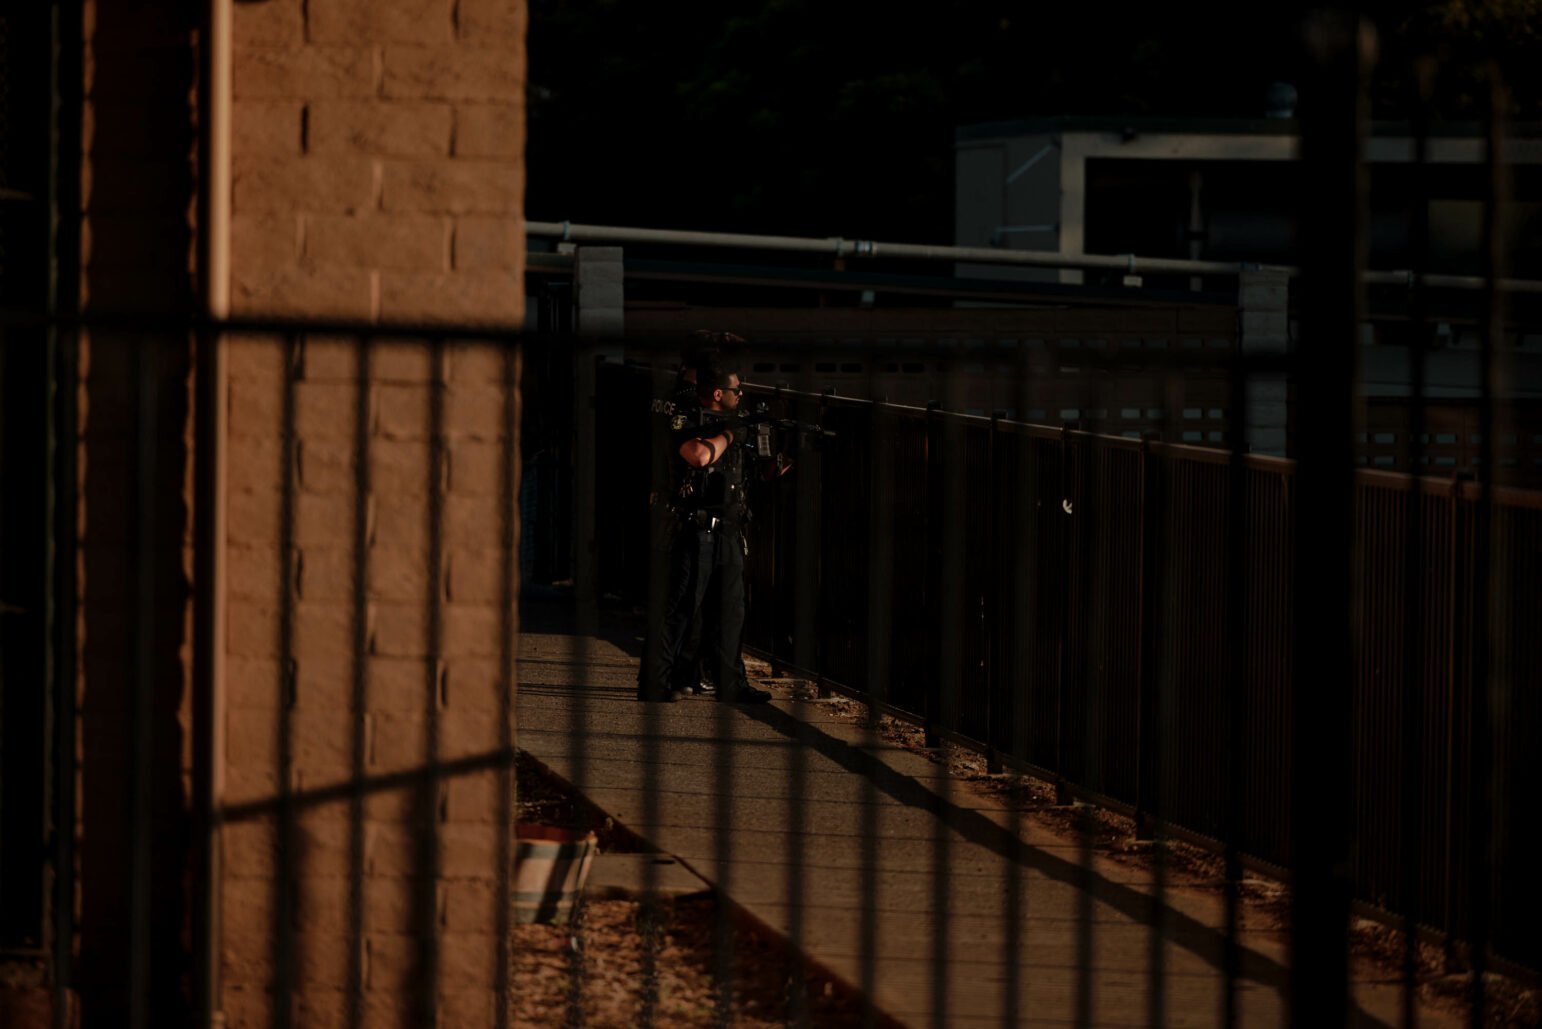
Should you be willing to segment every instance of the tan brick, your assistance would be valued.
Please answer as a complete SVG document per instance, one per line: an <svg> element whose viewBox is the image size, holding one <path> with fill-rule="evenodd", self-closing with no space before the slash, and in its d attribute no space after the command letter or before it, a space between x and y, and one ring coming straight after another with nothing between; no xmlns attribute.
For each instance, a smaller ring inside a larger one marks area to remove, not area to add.
<svg viewBox="0 0 1542 1029"><path fill-rule="evenodd" d="M518 327L523 315L522 276L516 273L486 272L461 272L441 274L382 271L380 279L380 305L382 318L408 321L457 322Z"/></svg>
<svg viewBox="0 0 1542 1029"><path fill-rule="evenodd" d="M244 272L293 268L301 257L302 243L301 215L270 214L258 216L238 216L231 219L231 266ZM279 361L278 368L283 370L282 351L278 348L271 348L278 352Z"/></svg>
<svg viewBox="0 0 1542 1029"><path fill-rule="evenodd" d="M424 605L417 603L380 602L376 607L376 633L374 654L386 657L424 658L429 656L427 620L428 614Z"/></svg>
<svg viewBox="0 0 1542 1029"><path fill-rule="evenodd" d="M222 830L225 875L230 878L268 878L277 866L278 832L275 817L227 823Z"/></svg>
<svg viewBox="0 0 1542 1029"><path fill-rule="evenodd" d="M356 383L302 381L294 385L295 431L302 440L351 440L355 437L359 391Z"/></svg>
<svg viewBox="0 0 1542 1029"><path fill-rule="evenodd" d="M431 832L436 821L435 813L438 806L438 787L428 780L421 780L412 786L370 791L364 799L365 816L370 825L383 824L413 827L426 832ZM400 751L392 753L390 761L366 764L370 773L414 772L420 768L425 758L422 753ZM378 717L371 715L373 723Z"/></svg>
<svg viewBox="0 0 1542 1029"><path fill-rule="evenodd" d="M285 98L311 100L327 98L372 97L376 94L374 52L372 48L361 46L295 46L287 45L273 47L238 45L233 53L234 80L233 91L235 98Z"/></svg>
<svg viewBox="0 0 1542 1029"><path fill-rule="evenodd" d="M505 104L462 104L455 108L454 154L463 157L518 158L523 155L525 147L525 120L523 107Z"/></svg>
<svg viewBox="0 0 1542 1029"><path fill-rule="evenodd" d="M354 532L352 498L341 494L316 494L297 492L293 500L294 521L292 529L293 543L300 547L317 545L348 546L352 544Z"/></svg>
<svg viewBox="0 0 1542 1029"><path fill-rule="evenodd" d="M260 438L277 438L282 434L285 384L281 379L252 379L232 381L228 397L228 429L233 438L255 437Z"/></svg>
<svg viewBox="0 0 1542 1029"><path fill-rule="evenodd" d="M426 597L429 578L427 554L419 549L370 548L366 583L371 600L421 601ZM329 600L334 603L352 602L355 576L352 549L315 548L303 553L301 569L301 595L306 600Z"/></svg>
<svg viewBox="0 0 1542 1029"><path fill-rule="evenodd" d="M447 656L497 657L500 653L503 618L499 609L489 605L451 604L445 606L444 627L442 637L442 652Z"/></svg>
<svg viewBox="0 0 1542 1029"><path fill-rule="evenodd" d="M418 495L428 492L430 484L431 448L427 440L403 441L377 438L371 441L371 486L379 495L394 498L406 495Z"/></svg>
<svg viewBox="0 0 1542 1029"><path fill-rule="evenodd" d="M380 43L443 44L453 38L452 0L392 0L388 3L377 0L309 0L307 9L309 37L315 43Z"/></svg>
<svg viewBox="0 0 1542 1029"><path fill-rule="evenodd" d="M396 157L434 157L449 155L454 119L453 108L445 103L401 101L366 101L317 101L310 105L309 148L314 153L350 152Z"/></svg>
<svg viewBox="0 0 1542 1029"><path fill-rule="evenodd" d="M327 603L302 602L295 603L290 614L292 624L289 639L293 655L299 663L316 662L331 668L346 667L353 654L352 614L344 606ZM280 612L271 606L245 601L234 601L230 604L227 632L227 652L234 657L253 658L280 658Z"/></svg>
<svg viewBox="0 0 1542 1029"><path fill-rule="evenodd" d="M440 985L448 990L457 990L469 987L489 987L496 981L499 949L496 935L447 932L440 936Z"/></svg>
<svg viewBox="0 0 1542 1029"><path fill-rule="evenodd" d="M365 704L369 711L422 712L431 694L437 699L437 688L430 688L430 662L369 656L365 665ZM296 664L295 707L311 706L332 711L353 709L354 665L350 654L347 660L330 665L314 659ZM227 665L227 702L230 708L270 711L279 706L282 687L278 662L272 658L231 657ZM475 687L467 684L461 688L468 692ZM437 672L431 679L438 684Z"/></svg>
<svg viewBox="0 0 1542 1029"><path fill-rule="evenodd" d="M255 46L296 47L304 41L304 27L302 13L302 0L266 0L261 3L243 3L234 5L232 38L238 47Z"/></svg>
<svg viewBox="0 0 1542 1029"><path fill-rule="evenodd" d="M243 969L227 961L222 964L222 993L221 1008L228 1029L266 1029L279 1022L274 1013L273 997L266 987L270 971L265 968L260 972L261 978L243 978Z"/></svg>
<svg viewBox="0 0 1542 1029"><path fill-rule="evenodd" d="M505 101L523 104L525 63L522 49L463 46L415 47L389 46L384 49L383 95L390 98L471 101Z"/></svg>
<svg viewBox="0 0 1542 1029"><path fill-rule="evenodd" d="M460 39L472 43L483 43L499 40L519 42L524 40L527 29L527 0L459 0L457 26Z"/></svg>
<svg viewBox="0 0 1542 1029"><path fill-rule="evenodd" d="M375 527L374 541L379 547L415 553L423 553L426 547L430 526L428 515L429 508L425 494L415 495L405 495L379 506Z"/></svg>
<svg viewBox="0 0 1542 1029"><path fill-rule="evenodd" d="M300 552L297 580L297 593L303 600L342 603L351 601L354 594L355 571L352 548L334 547L308 547Z"/></svg>
<svg viewBox="0 0 1542 1029"><path fill-rule="evenodd" d="M297 100L241 100L233 103L232 118L232 152L243 158L249 155L299 156L301 152L301 130L304 104Z"/></svg>
<svg viewBox="0 0 1542 1029"><path fill-rule="evenodd" d="M429 434L430 398L428 384L383 384L377 390L379 418L376 431L383 437L394 440L413 440L426 438Z"/></svg>
<svg viewBox="0 0 1542 1029"><path fill-rule="evenodd" d="M431 345L428 341L393 339L372 340L368 347L369 374L372 381L407 382L424 382L447 377L447 370L436 376ZM362 340L355 337L308 336L306 340L303 374L306 379L357 381L359 374Z"/></svg>
<svg viewBox="0 0 1542 1029"><path fill-rule="evenodd" d="M439 676L432 662L389 658L371 658L369 665L369 706L372 711L382 712L399 711L422 711L430 699L437 700Z"/></svg>
<svg viewBox="0 0 1542 1029"><path fill-rule="evenodd" d="M499 999L497 992L486 989L473 989L462 986L439 996L436 1009L442 1024L473 1029L498 1025L504 1021L497 1018Z"/></svg>
<svg viewBox="0 0 1542 1029"><path fill-rule="evenodd" d="M364 215L357 217L311 216L307 221L305 252L307 260L318 265L338 265L350 267L431 270L442 270L449 265L449 229L446 220L437 217Z"/></svg>
<svg viewBox="0 0 1542 1029"><path fill-rule="evenodd" d="M353 494L357 488L355 470L358 464L355 459L356 439L303 439L298 442L297 464L300 484L305 491L316 493L340 492Z"/></svg>
<svg viewBox="0 0 1542 1029"><path fill-rule="evenodd" d="M488 822L456 822L442 824L438 830L441 852L441 874L446 878L487 879L496 881L499 865L499 836L507 827Z"/></svg>
<svg viewBox="0 0 1542 1029"><path fill-rule="evenodd" d="M441 522L444 539L465 548L486 550L499 546L504 537L503 506L495 494L449 494L442 499Z"/></svg>
<svg viewBox="0 0 1542 1029"><path fill-rule="evenodd" d="M248 658L230 655L226 664L226 705L232 711L245 709L270 710L277 707L282 690L278 661L272 658Z"/></svg>
<svg viewBox="0 0 1542 1029"><path fill-rule="evenodd" d="M374 205L374 169L372 160L365 157L337 155L295 157L276 155L245 154L233 161L232 209L237 215L270 213L286 215L296 212L343 214L372 209Z"/></svg>
<svg viewBox="0 0 1542 1029"><path fill-rule="evenodd" d="M297 707L287 711L279 708L265 713L254 709L231 710L227 731L227 759L230 765L250 771L267 770L282 774L280 732L287 732L290 779L293 785L311 789L335 785L351 776L353 756L351 717L336 710ZM329 815L318 809L306 809L318 826L324 826ZM280 730L280 720L288 726Z"/></svg>
<svg viewBox="0 0 1542 1029"><path fill-rule="evenodd" d="M508 391L501 385L469 385L455 384L449 389L446 400L445 432L454 436L466 436L487 440L497 440L503 437L507 421Z"/></svg>
<svg viewBox="0 0 1542 1029"><path fill-rule="evenodd" d="M484 213L518 215L522 209L524 183L522 171L517 164L496 161L447 158L415 161L385 160L382 169L381 207L391 212L465 214Z"/></svg>
<svg viewBox="0 0 1542 1029"><path fill-rule="evenodd" d="M452 493L470 496L500 495L507 484L512 483L518 458L513 441L485 441L458 437L448 446L449 472L449 487Z"/></svg>
<svg viewBox="0 0 1542 1029"><path fill-rule="evenodd" d="M274 904L276 898L275 883L265 878L240 878L226 875L220 883L221 918L228 937L247 939L270 940L275 915Z"/></svg>
<svg viewBox="0 0 1542 1029"><path fill-rule="evenodd" d="M282 337L264 334L229 333L224 336L226 369L228 377L233 380L273 381L282 378L287 366L286 343ZM232 235L238 234L237 224L245 221L248 227L250 220L232 219Z"/></svg>
<svg viewBox="0 0 1542 1029"><path fill-rule="evenodd" d="M272 604L277 603L283 583L282 566L275 548L232 545L226 551L227 575L230 597Z"/></svg>
<svg viewBox="0 0 1542 1029"><path fill-rule="evenodd" d="M512 714L514 671L512 666L508 676L509 690L504 689L505 676L502 669L501 656L493 658L452 657L448 659L444 692L447 707L458 709L497 713L499 717Z"/></svg>
<svg viewBox="0 0 1542 1029"><path fill-rule="evenodd" d="M430 567L426 544L420 543L415 546L392 545L372 547L370 556L369 594L371 598L389 601L426 602L429 592Z"/></svg>
<svg viewBox="0 0 1542 1029"><path fill-rule="evenodd" d="M490 270L511 271L523 269L525 238L523 222L516 218L462 217L455 220L453 251L453 267L458 270Z"/></svg>
<svg viewBox="0 0 1542 1029"><path fill-rule="evenodd" d="M510 376L517 384L520 364L520 351L508 343L496 341L486 342L467 341L451 344L451 378L457 385L466 384L493 383L501 385ZM519 424L516 418L515 427Z"/></svg>
<svg viewBox="0 0 1542 1029"><path fill-rule="evenodd" d="M223 796L223 803L228 807L238 807L244 804L270 805L280 793L280 780L276 769L269 767L256 767L244 764L226 768Z"/></svg>
<svg viewBox="0 0 1542 1029"><path fill-rule="evenodd" d="M227 507L227 538L232 545L255 545L271 547L279 540L279 523L281 515L281 504L276 488L270 492L247 492L230 494Z"/></svg>
<svg viewBox="0 0 1542 1029"><path fill-rule="evenodd" d="M278 438L243 435L230 438L227 478L228 495L233 498L241 494L262 494L276 497L283 477L283 448Z"/></svg>
<svg viewBox="0 0 1542 1029"><path fill-rule="evenodd" d="M282 316L286 315L365 319L373 317L375 307L372 271L346 268L266 270L249 271L238 268L232 274L232 307L237 313Z"/></svg>
<svg viewBox="0 0 1542 1029"><path fill-rule="evenodd" d="M512 824L512 818L504 818L510 813L502 811L505 795L512 804L512 783L508 781L512 773L512 761L509 766L465 773L451 777L446 784L445 820L449 822L468 821L475 822L504 820L506 824ZM497 750L497 740L489 749L490 753Z"/></svg>
<svg viewBox="0 0 1542 1029"><path fill-rule="evenodd" d="M375 933L367 936L365 942L368 954L368 966L367 986L371 992L406 994L414 992L420 987L413 978L417 971L423 948L417 936L406 934L391 934Z"/></svg>
<svg viewBox="0 0 1542 1029"><path fill-rule="evenodd" d="M497 928L498 906L502 899L495 882L484 880L452 880L444 883L443 925L447 931L458 933L491 933Z"/></svg>
<svg viewBox="0 0 1542 1029"><path fill-rule="evenodd" d="M505 585L512 591L517 589L518 573L516 556L510 551L495 549L453 550L449 557L448 596L451 601L462 604L498 604L502 602Z"/></svg>
<svg viewBox="0 0 1542 1029"><path fill-rule="evenodd" d="M374 720L370 760L375 770L409 768L426 760L429 753L429 723L422 713L378 713L372 716ZM445 710L437 713L434 724L436 738L434 742L436 760L453 760L466 757L480 757L494 754L500 746L501 736L495 721L478 711Z"/></svg>

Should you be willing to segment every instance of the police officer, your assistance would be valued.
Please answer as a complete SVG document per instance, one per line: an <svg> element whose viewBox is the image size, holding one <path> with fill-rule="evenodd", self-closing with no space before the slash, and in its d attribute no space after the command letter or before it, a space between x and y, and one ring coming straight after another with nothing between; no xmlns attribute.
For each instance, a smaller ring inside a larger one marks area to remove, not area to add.
<svg viewBox="0 0 1542 1029"><path fill-rule="evenodd" d="M643 699L671 701L697 687L698 661L690 646L692 621L702 615L701 663L716 673L718 700L753 704L771 699L769 693L749 685L741 653L745 609L744 548L742 529L748 513L745 483L746 449L737 437L744 429L733 419L743 392L738 375L720 360L707 360L697 367L697 396L701 412L694 417L681 412L674 415L674 494L670 499L676 526L669 557L669 577L661 636L647 645L639 686Z"/></svg>

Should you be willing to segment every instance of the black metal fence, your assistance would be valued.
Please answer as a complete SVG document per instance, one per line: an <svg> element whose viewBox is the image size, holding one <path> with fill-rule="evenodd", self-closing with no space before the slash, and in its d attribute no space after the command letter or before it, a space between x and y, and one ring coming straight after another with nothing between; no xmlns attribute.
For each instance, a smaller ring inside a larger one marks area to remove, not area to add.
<svg viewBox="0 0 1542 1029"><path fill-rule="evenodd" d="M1244 796L1234 842L1250 858L1280 873L1291 861L1293 563L1315 559L1311 541L1294 540L1295 462L835 398L783 393L775 398L788 412L812 410L836 438L807 442L818 473L785 479L767 492L751 528L752 645L775 664L861 697L875 693L868 666L869 624L876 603L893 627L893 675L880 688L889 707L935 734L1062 784L1068 791L1214 846L1227 838L1227 784L1235 773ZM1354 799L1354 884L1358 900L1461 937L1469 928L1472 819L1474 656L1474 546L1480 487L1469 479L1435 480L1361 470L1355 475L1353 599L1346 612L1355 639L1353 776L1340 787ZM1542 962L1533 927L1542 910L1524 869L1538 842L1533 814L1542 765L1526 745L1541 716L1536 668L1542 667L1542 607L1533 588L1542 556L1542 493L1494 490L1492 559L1508 580L1490 616L1491 701L1506 717L1493 719L1489 747L1501 772L1496 817L1495 943L1501 954L1531 965ZM877 555L868 527L878 464L894 469L891 548ZM962 467L966 501L962 535L950 552L943 533L949 466ZM1417 893L1406 896L1400 884L1401 840L1412 837L1419 846ZM962 624L956 669L940 668L940 629L951 617ZM895 580L888 597L871 597L867 571L874 559L891 563ZM1230 703L1243 709L1240 767L1228 769ZM1408 704L1418 705L1423 731L1412 756L1403 752L1402 726ZM960 563L962 603L943 595L948 560ZM817 552L818 584L799 579L803 547ZM1234 650L1246 657L1235 696L1228 662ZM815 505L818 535L811 539L799 503ZM1420 797L1411 823L1400 806L1405 788ZM1228 517L1231 490L1242 493L1240 526ZM1404 642L1410 627L1417 638L1411 677ZM941 697L938 686L952 679L958 696ZM1348 597L1324 597L1322 604L1342 609ZM1410 759L1417 781L1402 778ZM1410 525L1411 495L1420 512Z"/></svg>

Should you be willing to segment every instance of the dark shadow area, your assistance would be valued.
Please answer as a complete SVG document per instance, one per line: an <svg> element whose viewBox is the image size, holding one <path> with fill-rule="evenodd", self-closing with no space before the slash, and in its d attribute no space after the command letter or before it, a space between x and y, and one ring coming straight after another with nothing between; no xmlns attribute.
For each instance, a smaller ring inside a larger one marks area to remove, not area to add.
<svg viewBox="0 0 1542 1029"><path fill-rule="evenodd" d="M191 1019L185 987L192 970L187 931L192 827L183 763L189 683L183 653L190 588L183 559L190 514L185 486L191 343L185 336L98 332L82 344L79 442L81 446L80 513L80 660L80 811L78 961L75 984L82 1029L136 1025L179 1026ZM94 24L86 47L89 150L58 155L66 182L80 166L80 190L61 197L63 232L72 232L81 213L91 229L78 268L65 263L74 244L61 248L61 294L78 287L84 312L184 314L193 309L192 237L187 214L196 197L193 163L197 9L189 4L155 3L94 5ZM59 6L64 41L78 40L81 4ZM60 121L80 120L81 111L64 109Z"/></svg>

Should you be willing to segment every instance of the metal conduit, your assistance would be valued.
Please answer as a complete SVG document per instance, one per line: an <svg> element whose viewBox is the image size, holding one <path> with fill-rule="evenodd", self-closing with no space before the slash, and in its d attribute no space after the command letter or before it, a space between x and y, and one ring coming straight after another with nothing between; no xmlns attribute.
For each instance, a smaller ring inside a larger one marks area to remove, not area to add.
<svg viewBox="0 0 1542 1029"><path fill-rule="evenodd" d="M725 248L828 255L835 257L876 257L1065 269L1116 271L1126 274L1234 275L1267 267L1257 263L1142 257L1134 254L1100 255L1006 249L879 242L838 237L797 237L578 224L566 222L527 222L526 236L552 238L565 242L627 244L632 243ZM1482 276L1423 274L1421 283L1428 288L1479 290L1485 287ZM1362 273L1366 285L1413 287L1418 273L1411 270L1372 270ZM1497 286L1504 293L1542 293L1542 280L1502 279ZM1289 277L1298 277L1300 270L1292 266L1277 267Z"/></svg>

